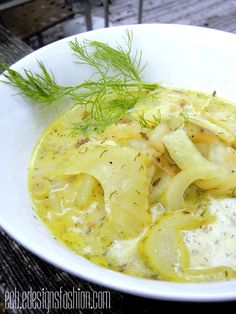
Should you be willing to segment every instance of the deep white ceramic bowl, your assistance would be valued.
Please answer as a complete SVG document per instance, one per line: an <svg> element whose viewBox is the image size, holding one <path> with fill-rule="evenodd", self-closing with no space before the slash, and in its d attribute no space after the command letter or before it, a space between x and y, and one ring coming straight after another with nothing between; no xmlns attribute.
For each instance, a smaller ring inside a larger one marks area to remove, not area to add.
<svg viewBox="0 0 236 314"><path fill-rule="evenodd" d="M34 213L27 189L27 169L34 146L41 133L56 115L56 111L48 108L38 108L19 96L12 96L15 92L13 88L0 83L0 226L17 241L32 252L58 267L80 277L105 286L145 297L170 300L210 301L231 300L236 299L236 280L226 282L193 284L156 281L137 278L111 271L96 265L77 255L55 240L40 221L34 218ZM145 25L125 26L99 30L78 35L78 40L89 39L94 39L108 42L110 44L120 42L127 28L132 29L134 37L134 47L141 48L143 52L143 59L149 62L144 74L145 80L160 82L166 85L194 89L206 92L217 90L217 94L236 102L236 91L235 87L236 75L236 35L215 30L189 26L154 24ZM80 82L87 76L85 69L72 63L74 59L67 44L69 38L66 38L36 51L16 63L13 68L19 71L23 67L36 70L36 59L42 60L54 73L59 83L67 85Z"/></svg>

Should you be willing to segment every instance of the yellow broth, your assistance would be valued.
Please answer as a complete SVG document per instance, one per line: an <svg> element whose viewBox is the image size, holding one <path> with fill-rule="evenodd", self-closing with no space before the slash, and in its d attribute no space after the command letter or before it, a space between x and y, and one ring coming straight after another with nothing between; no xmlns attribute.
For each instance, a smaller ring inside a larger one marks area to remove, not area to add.
<svg viewBox="0 0 236 314"><path fill-rule="evenodd" d="M178 281L202 281L223 280L236 276L236 253L234 248L236 243L236 207L232 201L228 207L229 198L235 197L236 175L235 138L236 106L215 96L192 91L162 88L155 91L143 101L139 103L118 124L109 126L103 133L78 136L72 134L74 123L82 120L88 112L76 105L52 123L39 139L32 157L29 173L29 189L37 214L53 235L60 241L80 255L99 265L121 272L145 278Z"/></svg>

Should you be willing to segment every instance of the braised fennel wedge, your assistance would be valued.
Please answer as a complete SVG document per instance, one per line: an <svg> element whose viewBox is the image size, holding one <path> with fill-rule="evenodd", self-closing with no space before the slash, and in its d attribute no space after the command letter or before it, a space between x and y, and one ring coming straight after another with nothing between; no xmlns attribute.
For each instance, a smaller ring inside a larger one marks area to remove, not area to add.
<svg viewBox="0 0 236 314"><path fill-rule="evenodd" d="M127 31L121 45L110 46L104 42L86 40L81 42L76 39L69 44L78 68L82 65L92 68L94 75L76 86L60 86L53 74L42 62L38 61L39 73L34 73L29 69L23 69L23 75L4 65L4 82L15 87L20 95L49 106L56 105L62 100L71 103L71 108L49 126L36 145L29 169L29 191L38 214L41 219L58 239L77 253L93 262L110 269L145 278L181 282L193 282L227 280L236 277L236 204L234 200L236 194L236 105L216 96L215 92L210 95L194 91L166 87L145 82L142 77L144 68L141 51L132 52L133 33Z"/></svg>

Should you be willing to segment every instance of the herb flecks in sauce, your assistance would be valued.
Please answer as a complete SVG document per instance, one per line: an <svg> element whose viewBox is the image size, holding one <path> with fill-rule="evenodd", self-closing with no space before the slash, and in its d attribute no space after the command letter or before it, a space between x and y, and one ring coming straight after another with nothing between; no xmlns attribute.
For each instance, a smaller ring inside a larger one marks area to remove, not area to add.
<svg viewBox="0 0 236 314"><path fill-rule="evenodd" d="M236 205L225 198L236 197L236 150L236 105L217 97L215 92L209 95L191 91L164 88L159 85L145 82L142 77L144 66L141 59L141 51L132 52L132 33L127 32L122 45L111 46L97 41L73 41L69 43L77 62L93 69L93 76L75 86L59 86L53 74L42 62L38 62L40 73L35 73L24 68L21 74L5 66L5 82L15 87L20 94L37 102L51 105L63 100L72 104L72 108L52 124L37 145L29 171L29 189L38 215L58 239L82 256L105 267L129 274L148 278L178 281L203 281L226 280L236 277L235 250L236 228Z"/></svg>
<svg viewBox="0 0 236 314"><path fill-rule="evenodd" d="M209 151L213 144L223 148L225 144L211 131L190 122L181 123L182 116L177 114L183 110L182 102L188 103L192 101L196 108L203 100L207 100L209 96L197 92L166 89L162 87L155 91L156 97L149 96L135 105L126 123L122 121L110 126L103 132L87 136L71 137L68 131L72 126L75 117L82 118L80 106L76 106L54 123L40 141L29 176L29 186L38 214L55 236L77 253L102 266L132 275L150 278L178 281L207 281L228 279L235 276L235 248L236 231L234 218L236 208L232 207L232 218L228 219L226 210L220 211L221 202L216 199L218 195L227 196L235 186L228 186L228 190L219 186L217 190L211 180L198 180L189 185L183 194L184 206L173 211L168 207L181 191L174 192L168 200L168 190L173 179L195 162L195 167L210 167L211 158ZM137 118L141 111L149 122L155 110L161 111L162 119L155 128L147 128L137 123ZM227 164L223 169L231 176L235 176L233 164L234 149L231 145L228 151ZM168 134L183 136L182 141L187 141L184 147L175 136L169 149ZM228 235L223 237L220 229L223 222L227 221L224 231ZM171 248L172 255L165 255L165 248ZM208 238L215 245L207 249ZM154 245L159 248L160 255L155 255ZM160 262L164 256L165 261L160 268ZM219 170L213 176L221 175ZM227 263L223 262L226 255ZM214 246L221 250L214 250ZM155 245L155 237L158 241Z"/></svg>

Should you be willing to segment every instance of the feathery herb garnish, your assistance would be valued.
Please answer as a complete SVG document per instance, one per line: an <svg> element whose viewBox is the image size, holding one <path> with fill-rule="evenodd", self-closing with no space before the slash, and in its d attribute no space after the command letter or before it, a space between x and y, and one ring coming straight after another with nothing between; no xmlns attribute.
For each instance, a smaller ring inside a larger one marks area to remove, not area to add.
<svg viewBox="0 0 236 314"><path fill-rule="evenodd" d="M161 123L161 114L159 110L158 115L157 117L157 115L153 115L152 118L152 120L145 118L144 113L138 115L138 122L143 128L152 129L154 128Z"/></svg>
<svg viewBox="0 0 236 314"><path fill-rule="evenodd" d="M151 91L157 88L158 84L150 84L142 81L142 73L145 67L141 61L142 55L141 51L136 51L132 57L132 46L133 36L131 32L127 31L124 40L124 47L118 44L115 48L103 42L86 40L81 43L76 39L68 43L77 59L76 63L83 64L93 68L94 74L91 78L76 86L61 86L57 84L52 72L47 70L43 63L38 61L39 67L42 73L33 73L32 71L24 69L24 76L2 64L6 71L4 75L7 79L6 83L16 87L21 95L35 100L42 103L52 103L57 101L62 97L67 96L75 102L74 105L83 106L88 113L84 119L74 125L73 133L78 134L85 134L104 131L107 126L118 122L128 113L129 109L133 108L139 99L143 97L143 89L147 92Z"/></svg>
<svg viewBox="0 0 236 314"><path fill-rule="evenodd" d="M19 90L19 94L24 96L35 100L39 102L50 103L55 101L67 94L71 88L57 85L54 76L52 72L48 72L42 62L38 61L38 63L41 73L32 73L32 71L24 69L25 77L18 72L14 70L3 64L0 64L7 72L4 73L5 78L7 78L7 81L2 81L5 83L11 85L15 87Z"/></svg>
<svg viewBox="0 0 236 314"><path fill-rule="evenodd" d="M78 60L77 62L80 64L86 64L94 68L100 76L101 79L108 80L114 80L114 82L126 83L131 82L141 82L141 75L146 65L142 66L141 59L142 55L141 51L136 51L135 55L132 59L131 55L133 36L130 32L126 31L126 37L124 37L125 44L125 48L118 44L116 48L113 48L106 44L101 42L95 41L84 41L81 45L75 38L75 41L69 43L70 46Z"/></svg>

